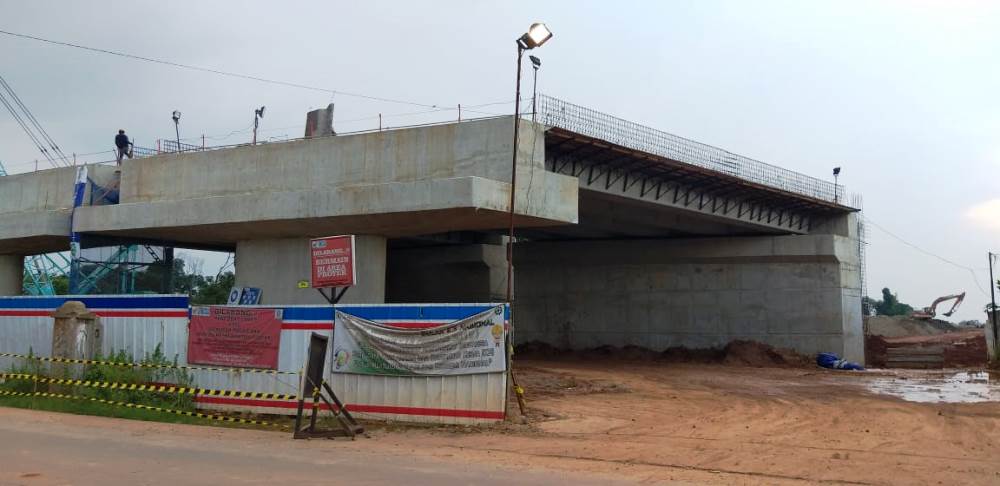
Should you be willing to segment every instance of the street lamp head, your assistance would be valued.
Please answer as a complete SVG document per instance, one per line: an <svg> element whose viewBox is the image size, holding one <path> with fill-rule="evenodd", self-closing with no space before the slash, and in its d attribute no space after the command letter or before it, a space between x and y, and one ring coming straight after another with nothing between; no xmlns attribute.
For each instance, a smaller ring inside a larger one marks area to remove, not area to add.
<svg viewBox="0 0 1000 486"><path fill-rule="evenodd" d="M181 112L177 110L174 110L172 114L172 119L177 123L181 117Z"/></svg>
<svg viewBox="0 0 1000 486"><path fill-rule="evenodd" d="M535 23L530 26L529 31L518 39L519 46L523 49L532 49L541 46L551 38L553 34L544 23Z"/></svg>
<svg viewBox="0 0 1000 486"><path fill-rule="evenodd" d="M265 106L261 106L260 108L255 110L255 112L257 116L262 118L264 116Z"/></svg>
<svg viewBox="0 0 1000 486"><path fill-rule="evenodd" d="M838 176L839 175L841 171L841 167L834 167L833 170L833 174L834 176Z"/></svg>
<svg viewBox="0 0 1000 486"><path fill-rule="evenodd" d="M541 60L537 57L533 55L529 55L529 58L535 70L538 70L541 65Z"/></svg>

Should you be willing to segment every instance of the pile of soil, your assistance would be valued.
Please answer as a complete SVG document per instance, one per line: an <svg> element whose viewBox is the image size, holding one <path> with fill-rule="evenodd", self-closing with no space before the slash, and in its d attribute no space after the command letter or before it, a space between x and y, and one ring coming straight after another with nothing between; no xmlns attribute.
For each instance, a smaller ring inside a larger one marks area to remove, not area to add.
<svg viewBox="0 0 1000 486"><path fill-rule="evenodd" d="M575 395L586 395L598 393L621 393L630 392L629 388L620 383L594 378L584 378L570 373L530 366L524 366L518 369L519 384L531 393L533 397L545 396L549 397Z"/></svg>
<svg viewBox="0 0 1000 486"><path fill-rule="evenodd" d="M723 364L757 367L783 366L804 367L816 366L814 360L793 350L784 348L777 348L754 341L744 341L740 340L731 342L724 348L725 356Z"/></svg>
<svg viewBox="0 0 1000 486"><path fill-rule="evenodd" d="M987 364L987 345L983 331L979 329L966 329L960 331L931 335L922 335L898 337L886 337L875 335L866 335L866 359L869 367L886 367L889 349L898 348L923 349L936 347L943 348L943 360L941 366L945 368L980 367Z"/></svg>
<svg viewBox="0 0 1000 486"><path fill-rule="evenodd" d="M925 336L952 333L960 329L947 321L935 319L924 320L916 319L906 316L871 316L865 318L866 334L882 336L889 338L908 336Z"/></svg>
<svg viewBox="0 0 1000 486"><path fill-rule="evenodd" d="M581 351L561 349L542 342L535 341L516 346L515 356L531 359L558 359L562 358L585 359L599 358L605 360L611 360L635 362L654 362L720 364L738 366L763 367L810 367L815 366L813 358L800 354L793 350L784 348L778 348L755 341L736 340L729 343L724 348L690 349L682 347L672 347L660 353L643 347L630 345L619 347L606 345Z"/></svg>

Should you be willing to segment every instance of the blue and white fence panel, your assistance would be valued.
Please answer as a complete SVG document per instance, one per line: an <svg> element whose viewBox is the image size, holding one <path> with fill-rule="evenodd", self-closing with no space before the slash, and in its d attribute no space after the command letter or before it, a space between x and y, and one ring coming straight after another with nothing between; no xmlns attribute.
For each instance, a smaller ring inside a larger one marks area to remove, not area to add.
<svg viewBox="0 0 1000 486"><path fill-rule="evenodd" d="M137 360L154 352L158 344L168 360L176 358L179 365L186 365L189 315L188 297L183 295L0 297L0 352L27 354L29 350L40 356L51 356L52 326L51 312L68 300L80 300L100 317L104 326L103 349L106 355L124 349ZM407 377L345 374L331 374L328 368L325 376L341 400L358 417L417 422L470 424L503 421L506 401L507 373ZM332 346L334 312L331 306L256 306L284 309L278 367L282 374L259 373L234 369L229 371L190 370L198 387L295 395L299 388L299 373L305 362L310 333L316 332L330 337ZM402 327L431 327L467 317L491 308L498 304L381 304L340 306L342 311L371 320ZM200 408L294 415L296 401L250 399L223 397L196 397ZM0 368L9 370L15 358L0 358Z"/></svg>
<svg viewBox="0 0 1000 486"><path fill-rule="evenodd" d="M100 317L104 327L102 346L105 354L124 349L138 359L154 352L158 344L167 357L180 356L182 360L186 350L188 315L188 296L182 295L103 296L85 295L81 296L46 296L0 297L0 352L26 354L30 351L39 356L51 356L53 319L49 315L67 300L81 301L92 311ZM0 367L6 371L14 363L14 358L0 358Z"/></svg>

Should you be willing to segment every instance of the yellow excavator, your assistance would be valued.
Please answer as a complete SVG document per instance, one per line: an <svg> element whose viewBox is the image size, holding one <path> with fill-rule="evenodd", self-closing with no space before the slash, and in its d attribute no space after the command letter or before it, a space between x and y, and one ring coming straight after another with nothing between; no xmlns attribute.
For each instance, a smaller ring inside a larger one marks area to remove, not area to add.
<svg viewBox="0 0 1000 486"><path fill-rule="evenodd" d="M924 320L932 319L936 317L936 309L939 304L951 300L955 300L955 301L951 308L946 312L941 315L951 316L957 309L964 300L966 294L963 292L960 294L950 295L940 297L934 300L931 306L923 308L922 310L915 310L911 315L912 318Z"/></svg>

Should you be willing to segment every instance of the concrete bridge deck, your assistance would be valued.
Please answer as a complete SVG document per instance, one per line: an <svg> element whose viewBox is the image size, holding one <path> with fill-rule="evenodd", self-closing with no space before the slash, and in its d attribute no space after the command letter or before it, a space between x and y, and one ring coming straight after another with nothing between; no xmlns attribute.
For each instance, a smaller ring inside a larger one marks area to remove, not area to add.
<svg viewBox="0 0 1000 486"><path fill-rule="evenodd" d="M817 191L762 183L732 170L677 160L685 157L639 150L624 140L607 140L561 127L522 121L518 158L516 221L522 240L517 243L518 278L516 306L522 336L577 347L596 344L683 345L720 345L737 336L792 346L805 351L832 350L861 361L859 252L853 210ZM125 161L119 172L105 166L89 167L89 177L99 186L120 188L118 204L89 203L76 210L73 224L86 246L133 240L182 247L236 250L237 284L263 288L265 303L322 303L316 292L297 288L295 283L308 277L305 243L309 237L351 233L359 236L360 285L346 297L352 302L491 301L504 297L504 232L507 222L513 121L510 116L457 123L158 156ZM68 249L74 167L0 178L0 256L0 293L14 293L20 286L20 260L25 255ZM783 298L767 297L773 294L806 301L807 311Z"/></svg>

